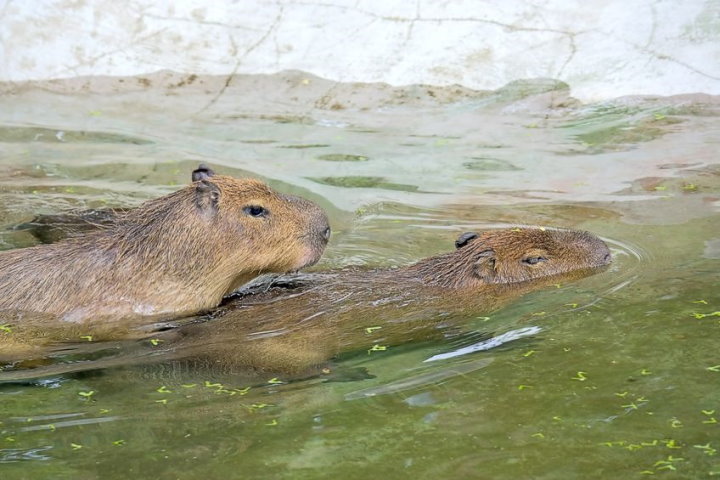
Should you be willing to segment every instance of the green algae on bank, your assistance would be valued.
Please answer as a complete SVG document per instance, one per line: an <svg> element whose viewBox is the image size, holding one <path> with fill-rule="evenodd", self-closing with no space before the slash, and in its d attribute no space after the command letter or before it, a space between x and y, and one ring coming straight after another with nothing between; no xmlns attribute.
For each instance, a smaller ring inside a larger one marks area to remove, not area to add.
<svg viewBox="0 0 720 480"><path fill-rule="evenodd" d="M310 178L314 181L323 184L337 187L348 188L375 188L383 190L396 190L410 192L414 192L418 190L418 186L390 182L382 177L354 176L346 176L344 177L332 177Z"/></svg>

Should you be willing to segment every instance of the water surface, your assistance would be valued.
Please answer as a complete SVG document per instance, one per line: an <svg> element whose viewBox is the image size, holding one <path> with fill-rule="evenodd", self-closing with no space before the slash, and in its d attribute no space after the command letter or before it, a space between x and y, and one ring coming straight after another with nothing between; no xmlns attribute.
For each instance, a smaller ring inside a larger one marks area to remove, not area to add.
<svg viewBox="0 0 720 480"><path fill-rule="evenodd" d="M590 230L608 240L616 260L609 270L578 282L532 293L497 311L469 316L435 340L374 349L375 339L368 333L367 349L341 354L331 365L342 374L329 381L321 375L302 380L230 375L204 368L128 367L0 385L0 474L3 479L44 478L305 478L642 478L652 475L686 479L720 477L720 359L717 340L720 333L720 182L718 98L701 96L626 98L585 106L572 99L566 85L552 81L517 82L495 92L334 84L299 72L271 76L239 77L225 89L211 76L181 83L181 77L164 74L141 79L52 82L30 86L3 85L0 110L0 249L26 247L37 242L29 233L11 228L38 213L59 213L73 208L126 207L171 191L188 182L191 170L201 161L226 174L263 178L280 190L312 198L328 210L335 233L318 270L347 265L394 267L449 249L459 232L513 225L559 226ZM490 348L427 363L433 357L494 338L508 339ZM357 318L360 325L373 327L373 318ZM503 334L529 332L514 339Z"/></svg>

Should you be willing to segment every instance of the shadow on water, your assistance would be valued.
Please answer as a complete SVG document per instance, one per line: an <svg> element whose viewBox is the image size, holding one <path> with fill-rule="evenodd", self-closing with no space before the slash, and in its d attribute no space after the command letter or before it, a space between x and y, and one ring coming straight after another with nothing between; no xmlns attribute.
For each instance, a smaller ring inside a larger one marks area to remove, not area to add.
<svg viewBox="0 0 720 480"><path fill-rule="evenodd" d="M171 341L64 345L48 368L85 369L109 362L112 368L76 374L57 373L0 385L0 473L3 478L127 477L129 471L156 478L190 478L236 475L239 470L248 478L309 478L375 476L442 478L450 472L461 478L620 478L672 472L680 478L705 478L718 473L717 333L720 328L719 263L718 99L704 95L624 98L593 105L580 105L561 81L519 81L492 93L440 87L336 84L298 71L269 76L238 76L227 86L224 78L198 77L180 88L180 74L159 73L132 88L113 79L83 79L26 86L3 85L0 138L0 249L30 246L39 241L26 230L12 229L39 214L58 214L74 209L128 207L178 188L199 160L234 176L250 175L267 179L279 190L310 197L329 210L334 236L316 272L351 265L357 268L397 267L450 249L458 233L515 225L550 226L590 230L606 239L616 261L602 274L532 292L491 312L416 311L418 324L437 322L430 335L385 343L372 310L358 317L353 349L338 349L310 375L294 377L255 367L245 372L228 371L209 361L192 364L172 360ZM276 333L285 339L310 323ZM200 109L222 87L222 100Z"/></svg>

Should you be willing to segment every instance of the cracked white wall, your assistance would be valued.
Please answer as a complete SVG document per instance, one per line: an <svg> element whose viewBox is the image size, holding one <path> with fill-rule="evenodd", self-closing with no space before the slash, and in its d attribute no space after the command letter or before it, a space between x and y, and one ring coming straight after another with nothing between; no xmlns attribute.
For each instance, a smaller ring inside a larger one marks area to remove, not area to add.
<svg viewBox="0 0 720 480"><path fill-rule="evenodd" d="M493 89L520 78L552 77L569 83L575 95L586 101L632 94L720 93L720 0L603 0L576 1L542 0L503 2L484 0L448 1L431 0L297 1L285 0L199 1L107 0L1 0L0 5L0 80L18 81L92 75L136 75L167 69L187 74L271 73L288 69L302 70L336 81L386 82L396 85L423 83L439 85L458 84L477 89Z"/></svg>

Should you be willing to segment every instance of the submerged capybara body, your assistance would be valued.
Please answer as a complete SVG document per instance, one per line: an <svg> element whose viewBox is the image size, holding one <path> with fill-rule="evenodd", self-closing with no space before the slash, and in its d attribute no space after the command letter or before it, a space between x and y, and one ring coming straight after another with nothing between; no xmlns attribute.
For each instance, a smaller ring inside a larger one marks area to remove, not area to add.
<svg viewBox="0 0 720 480"><path fill-rule="evenodd" d="M0 252L0 311L27 311L56 315L63 321L82 322L89 319L171 314L190 314L216 306L225 295L260 274L268 272L288 272L313 264L320 258L329 237L328 219L321 208L308 200L278 193L260 181L217 175L203 165L193 173L194 183L169 195L150 201L120 216L108 227L50 245Z"/></svg>
<svg viewBox="0 0 720 480"><path fill-rule="evenodd" d="M533 228L518 228L485 232L481 235L465 235L455 251L425 259L413 265L397 269L365 271L355 269L316 275L297 288L284 292L271 291L241 297L225 307L223 315L204 323L189 325L167 334L182 336L173 354L233 365L289 373L298 373L332 358L339 353L370 349L375 344L386 346L431 338L453 326L453 320L486 314L524 294L544 287L585 277L608 265L611 260L610 250L603 241L588 232Z"/></svg>
<svg viewBox="0 0 720 480"><path fill-rule="evenodd" d="M160 346L149 347L146 340L130 348L127 356L85 366L61 367L58 371L147 362L191 360L195 364L220 366L231 372L262 372L283 375L303 375L340 354L372 349L376 345L383 347L444 336L463 330L465 319L487 314L521 295L547 286L579 279L598 271L610 262L610 253L605 243L591 234L576 231L532 228L519 228L464 235L456 242L457 250L422 260L414 265L395 269L367 270L349 269L296 276L282 276L267 282L244 288L241 295L221 307L203 321L152 334L152 338L162 340Z"/></svg>

